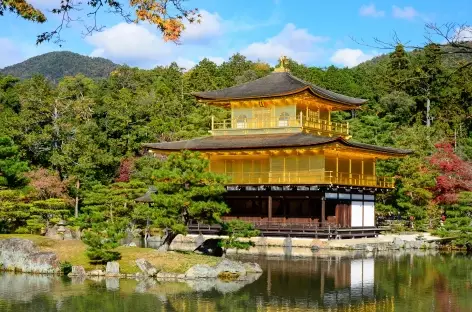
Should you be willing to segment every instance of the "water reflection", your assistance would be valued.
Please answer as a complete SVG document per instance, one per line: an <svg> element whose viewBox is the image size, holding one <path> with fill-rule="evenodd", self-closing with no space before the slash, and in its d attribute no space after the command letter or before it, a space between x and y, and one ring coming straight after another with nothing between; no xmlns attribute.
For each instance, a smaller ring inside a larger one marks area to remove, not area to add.
<svg viewBox="0 0 472 312"><path fill-rule="evenodd" d="M6 274L0 275L0 311L145 311L369 311L472 311L472 259L462 255L437 255L425 253L407 254L386 253L375 257L355 254L346 257L325 255L309 259L288 259L255 257L250 259L259 262L264 270L263 274L249 281L230 283L206 281L168 282L107 279L85 280L36 275L18 275Z"/></svg>

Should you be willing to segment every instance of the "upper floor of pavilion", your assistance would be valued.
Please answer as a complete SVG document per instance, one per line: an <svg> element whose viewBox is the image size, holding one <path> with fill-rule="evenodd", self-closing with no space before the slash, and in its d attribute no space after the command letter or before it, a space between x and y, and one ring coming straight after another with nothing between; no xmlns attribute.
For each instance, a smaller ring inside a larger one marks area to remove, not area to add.
<svg viewBox="0 0 472 312"><path fill-rule="evenodd" d="M354 110L359 108L366 100L347 96L327 90L302 80L294 76L282 67L270 74L259 79L232 87L219 90L193 93L197 100L213 105L223 107L231 110L231 119L217 121L212 118L211 135L238 135L280 133L294 133L299 132L310 133L321 136L349 138L350 134L349 123L331 122L331 113L337 111Z"/></svg>

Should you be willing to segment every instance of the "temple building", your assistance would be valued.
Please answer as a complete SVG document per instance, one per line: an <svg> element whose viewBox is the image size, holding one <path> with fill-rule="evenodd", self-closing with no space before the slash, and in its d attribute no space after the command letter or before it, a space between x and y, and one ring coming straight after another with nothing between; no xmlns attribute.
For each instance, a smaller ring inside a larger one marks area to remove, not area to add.
<svg viewBox="0 0 472 312"><path fill-rule="evenodd" d="M354 142L351 138L349 124L331 121L331 112L358 110L367 100L347 96L324 89L295 77L285 68L283 59L281 66L268 76L236 86L220 90L193 93L199 101L231 110L231 119L217 121L212 118L210 136L182 141L144 144L147 151L156 154L165 154L186 150L199 151L210 161L209 171L229 175L226 200L232 212L226 219L237 218L254 223L264 235L323 236L334 229L350 237L376 235L375 210L375 194L394 188L394 177L384 177L376 175L376 161L406 155L411 151ZM199 224L198 231L203 231Z"/></svg>

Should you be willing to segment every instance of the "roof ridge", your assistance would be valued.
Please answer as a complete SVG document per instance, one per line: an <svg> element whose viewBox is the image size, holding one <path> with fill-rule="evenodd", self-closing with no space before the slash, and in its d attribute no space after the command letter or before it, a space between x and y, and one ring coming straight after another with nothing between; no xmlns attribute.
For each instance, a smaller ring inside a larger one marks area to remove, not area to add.
<svg viewBox="0 0 472 312"><path fill-rule="evenodd" d="M274 72L274 71L270 73L269 74L262 77L239 84L235 85L230 87L224 88L225 90L243 86L266 78L273 74L288 74L288 72ZM222 89L218 89L216 90L203 91L191 92L192 96L193 95L204 92L207 92L218 91Z"/></svg>

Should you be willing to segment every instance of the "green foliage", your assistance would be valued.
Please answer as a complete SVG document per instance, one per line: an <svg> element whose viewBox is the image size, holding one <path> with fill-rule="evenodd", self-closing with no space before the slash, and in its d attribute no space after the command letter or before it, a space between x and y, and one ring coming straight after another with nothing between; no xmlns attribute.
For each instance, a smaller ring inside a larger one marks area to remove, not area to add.
<svg viewBox="0 0 472 312"><path fill-rule="evenodd" d="M16 146L8 139L8 148L15 151L14 156L8 156L18 164L25 158L33 169L43 168L57 173L56 182L46 187L31 182L29 187L37 190L33 192L22 191L18 198L11 198L0 203L2 231L33 231L25 221L36 228L47 220L31 212L34 201L77 196L81 218L71 221L85 229L92 229L93 221L104 226L112 223L109 211L113 211L113 222L124 228L167 228L170 234L183 233L191 217L204 222L216 222L228 207L220 205L222 179L208 178L202 170L201 181L196 181L200 173L183 181L184 172L205 167L205 161L200 160L198 167L191 158L185 166L173 156L167 161L146 156L136 161L129 171L131 179L145 183L139 187L114 185L122 160L140 157L142 143L187 139L207 135L214 114L216 121L230 117L226 110L196 102L191 92L229 87L265 76L273 69L268 64L250 61L238 53L219 66L206 58L185 72L175 63L146 70L111 64L83 66L81 58L67 53L41 55L18 67L28 76L25 66L48 77L54 84L44 77L37 75L21 80L8 76L0 76L0 133L14 140ZM377 211L382 214L400 214L404 217L414 216L416 229L434 228L438 223L438 213L445 208L432 202L431 195L435 173L426 164L437 142L455 140L454 151L461 157L472 160L472 67L458 68L461 60L441 53L446 48L431 45L422 50L408 52L400 45L389 55L381 56L352 68L308 67L291 60L288 65L295 76L323 87L346 95L369 99L360 110L332 113L332 121L349 122L353 140L365 143L412 149L415 153L407 158L377 162L377 175L396 176L397 186L393 193L378 196ZM156 205L133 204L133 196L141 196L154 183L159 190L155 196ZM21 175L24 168L11 176L21 179L0 187L20 188L26 184ZM51 58L59 59L59 63L51 73L44 69L52 66L32 66L36 62L52 63ZM67 185L53 195L37 197L54 186ZM431 104L430 116L434 117L430 127L426 127L426 102ZM141 189L125 195L127 189ZM8 171L16 167L8 164ZM64 74L67 65L71 71ZM99 76L107 79L93 80ZM6 181L2 172L0 180Z"/></svg>
<svg viewBox="0 0 472 312"><path fill-rule="evenodd" d="M32 205L25 200L25 195L21 191L17 190L0 190L0 233L26 232L27 233L29 232L26 227L27 221L31 214L30 210Z"/></svg>
<svg viewBox="0 0 472 312"><path fill-rule="evenodd" d="M154 225L167 230L170 236L181 234L185 234L188 226L191 220L208 224L214 224L220 222L220 216L230 211L223 199L223 195L225 192L224 183L227 177L207 171L208 165L208 160L203 159L199 153L195 153L188 151L184 151L181 153L176 153L170 154L167 160L163 162L161 167L153 172L154 184L158 192L152 196L154 203L155 212L153 216L153 221Z"/></svg>
<svg viewBox="0 0 472 312"><path fill-rule="evenodd" d="M222 239L219 243L220 247L222 247L225 253L230 248L239 250L240 249L244 249L246 250L255 245L253 241L247 240L241 240L241 238L250 238L259 235L259 231L254 228L253 224L239 220L229 220L231 221L221 223L221 235L226 235L229 237L226 239Z"/></svg>
<svg viewBox="0 0 472 312"><path fill-rule="evenodd" d="M119 246L119 240L123 238L124 234L121 229L115 226L109 226L103 227L103 224L100 224L93 227L93 229L86 231L83 240L88 246L86 253L92 264L93 263L105 263L109 261L113 261L121 259L121 255L119 252L112 250Z"/></svg>
<svg viewBox="0 0 472 312"><path fill-rule="evenodd" d="M3 187L9 187L13 188L18 187L25 185L27 180L24 174L28 169L27 162L21 161L19 155L19 149L10 138L6 137L0 137L0 189Z"/></svg>
<svg viewBox="0 0 472 312"><path fill-rule="evenodd" d="M472 192L463 192L459 194L458 203L448 206L446 209L446 213L447 217L444 223L444 227L438 232L444 236L455 236L454 244L460 247L472 250Z"/></svg>
<svg viewBox="0 0 472 312"><path fill-rule="evenodd" d="M66 276L70 273L72 272L72 264L67 261L63 262L61 262L60 265L61 271L64 276Z"/></svg>
<svg viewBox="0 0 472 312"><path fill-rule="evenodd" d="M112 249L119 247L119 242L125 235L126 229L130 227L131 220L130 216L136 204L134 200L146 190L145 185L141 182L132 181L128 183L115 183L108 186L98 185L94 186L91 190L86 192L84 196L82 211L84 212L75 222L81 229L85 229L85 233L83 241L88 245L87 254L91 261L99 263L119 259L120 254Z"/></svg>
<svg viewBox="0 0 472 312"><path fill-rule="evenodd" d="M43 230L45 231L49 228L51 223L56 223L62 219L67 219L71 211L70 206L64 199L54 198L50 198L50 199L35 201L32 204L30 210L30 217L27 221L27 227L30 232L34 233L38 233Z"/></svg>

